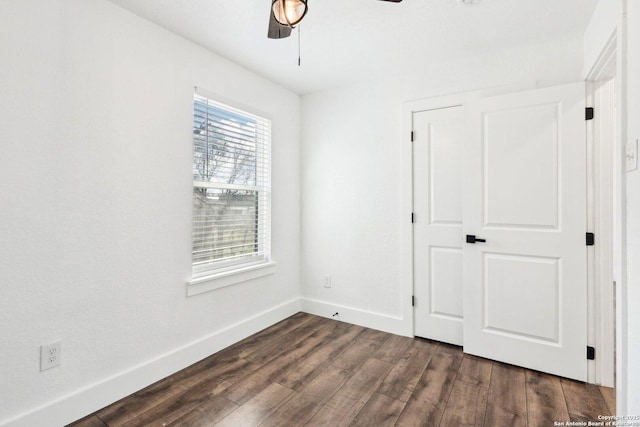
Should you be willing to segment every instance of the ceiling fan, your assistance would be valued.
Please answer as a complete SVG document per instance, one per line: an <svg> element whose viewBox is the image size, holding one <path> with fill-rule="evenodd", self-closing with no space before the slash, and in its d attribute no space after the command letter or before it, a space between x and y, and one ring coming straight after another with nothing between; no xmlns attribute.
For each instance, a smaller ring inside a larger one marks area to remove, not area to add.
<svg viewBox="0 0 640 427"><path fill-rule="evenodd" d="M270 14L268 32L268 38L273 39L282 39L290 36L292 29L303 19L306 14L308 9L307 4L307 0L272 0L272 5L270 10ZM380 0L397 3L403 0Z"/></svg>

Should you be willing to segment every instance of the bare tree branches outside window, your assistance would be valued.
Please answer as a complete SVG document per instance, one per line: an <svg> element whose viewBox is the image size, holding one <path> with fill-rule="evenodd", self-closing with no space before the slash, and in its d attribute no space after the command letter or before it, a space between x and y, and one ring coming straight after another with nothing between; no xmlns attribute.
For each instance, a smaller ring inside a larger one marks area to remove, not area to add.
<svg viewBox="0 0 640 427"><path fill-rule="evenodd" d="M263 119L232 109L195 94L194 101L193 146L193 261L194 267L222 260L241 258L260 254L261 236L267 231L260 229L267 226L260 216L266 206L269 176L268 153L270 148L265 143L270 137L269 123Z"/></svg>

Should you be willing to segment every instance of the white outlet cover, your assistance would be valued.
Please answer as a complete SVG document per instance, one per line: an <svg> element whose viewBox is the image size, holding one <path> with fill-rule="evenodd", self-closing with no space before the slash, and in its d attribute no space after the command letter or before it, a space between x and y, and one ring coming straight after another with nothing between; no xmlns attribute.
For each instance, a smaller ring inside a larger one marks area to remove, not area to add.
<svg viewBox="0 0 640 427"><path fill-rule="evenodd" d="M626 172L630 172L638 169L638 138L634 141L630 141L627 145L626 150Z"/></svg>
<svg viewBox="0 0 640 427"><path fill-rule="evenodd" d="M324 280L323 285L325 288L331 288L331 276L324 276Z"/></svg>
<svg viewBox="0 0 640 427"><path fill-rule="evenodd" d="M42 371L61 365L61 341L60 341L46 345L42 345L40 349L40 370Z"/></svg>

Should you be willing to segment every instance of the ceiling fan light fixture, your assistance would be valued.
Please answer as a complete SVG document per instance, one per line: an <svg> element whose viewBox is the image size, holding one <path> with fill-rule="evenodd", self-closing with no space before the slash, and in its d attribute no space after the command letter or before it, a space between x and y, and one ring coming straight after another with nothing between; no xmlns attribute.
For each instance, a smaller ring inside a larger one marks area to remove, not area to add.
<svg viewBox="0 0 640 427"><path fill-rule="evenodd" d="M307 4L307 0L274 0L272 4L272 9L275 19L282 25L288 26L293 28L296 25L303 19L306 14L308 9Z"/></svg>

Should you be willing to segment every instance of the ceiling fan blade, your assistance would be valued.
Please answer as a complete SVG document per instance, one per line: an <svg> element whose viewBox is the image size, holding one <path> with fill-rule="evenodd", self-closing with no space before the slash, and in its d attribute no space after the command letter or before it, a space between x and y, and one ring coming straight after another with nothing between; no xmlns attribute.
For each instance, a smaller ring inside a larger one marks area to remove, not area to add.
<svg viewBox="0 0 640 427"><path fill-rule="evenodd" d="M285 38L290 36L292 30L291 27L282 25L276 20L272 9L270 9L270 14L268 32L268 38L273 39L280 39Z"/></svg>
<svg viewBox="0 0 640 427"><path fill-rule="evenodd" d="M385 1L398 3L402 1L403 0L382 0L380 1Z"/></svg>

